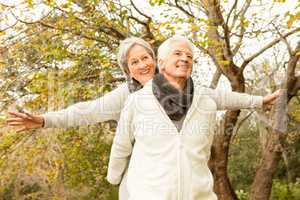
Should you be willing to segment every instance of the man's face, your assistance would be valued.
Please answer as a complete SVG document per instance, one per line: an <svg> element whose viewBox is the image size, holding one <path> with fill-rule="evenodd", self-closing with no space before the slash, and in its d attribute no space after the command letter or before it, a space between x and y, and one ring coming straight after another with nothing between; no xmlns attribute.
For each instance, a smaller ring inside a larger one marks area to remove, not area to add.
<svg viewBox="0 0 300 200"><path fill-rule="evenodd" d="M176 42L172 44L172 49L167 57L163 60L159 60L161 73L162 74L169 77L176 78L187 78L191 75L193 63L193 55L191 50L185 43L181 42Z"/></svg>

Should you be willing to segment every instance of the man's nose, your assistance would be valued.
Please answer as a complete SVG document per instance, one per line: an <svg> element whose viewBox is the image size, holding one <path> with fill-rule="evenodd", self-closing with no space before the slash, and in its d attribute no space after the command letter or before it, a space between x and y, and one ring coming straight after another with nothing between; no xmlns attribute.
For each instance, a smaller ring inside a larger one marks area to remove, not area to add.
<svg viewBox="0 0 300 200"><path fill-rule="evenodd" d="M180 61L187 62L188 62L188 56L186 54L182 54L180 58L182 60Z"/></svg>

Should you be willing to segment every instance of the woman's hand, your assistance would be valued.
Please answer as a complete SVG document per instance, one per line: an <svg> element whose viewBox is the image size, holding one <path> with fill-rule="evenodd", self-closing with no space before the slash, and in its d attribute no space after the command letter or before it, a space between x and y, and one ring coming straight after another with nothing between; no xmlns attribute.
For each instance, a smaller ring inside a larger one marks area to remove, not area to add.
<svg viewBox="0 0 300 200"><path fill-rule="evenodd" d="M281 94L282 93L281 90L277 90L271 94L267 95L263 97L263 105L266 106L274 105L274 104L277 99Z"/></svg>
<svg viewBox="0 0 300 200"><path fill-rule="evenodd" d="M7 120L7 124L10 126L14 126L19 128L15 131L19 132L31 129L41 128L42 127L44 123L44 119L42 116L38 115L31 114L24 112L26 113L16 112L9 112L9 114L13 117L8 119Z"/></svg>

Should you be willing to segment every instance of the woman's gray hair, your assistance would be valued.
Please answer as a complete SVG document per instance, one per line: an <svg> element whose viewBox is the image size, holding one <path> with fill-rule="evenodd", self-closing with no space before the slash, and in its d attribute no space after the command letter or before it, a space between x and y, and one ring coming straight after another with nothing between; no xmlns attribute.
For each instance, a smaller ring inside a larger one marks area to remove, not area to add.
<svg viewBox="0 0 300 200"><path fill-rule="evenodd" d="M167 58L167 57L170 53L172 49L172 45L179 42L181 43L185 43L190 50L191 50L192 54L193 57L194 55L194 45L191 41L184 37L182 36L176 35L166 40L160 45L158 49L157 58L158 60L162 59L163 60Z"/></svg>
<svg viewBox="0 0 300 200"><path fill-rule="evenodd" d="M130 50L136 45L138 45L144 47L146 51L150 54L154 61L155 61L155 54L152 48L149 43L142 39L137 37L129 37L122 41L121 40L117 57L118 63L121 68L127 77L129 76L129 72L128 63L127 57Z"/></svg>

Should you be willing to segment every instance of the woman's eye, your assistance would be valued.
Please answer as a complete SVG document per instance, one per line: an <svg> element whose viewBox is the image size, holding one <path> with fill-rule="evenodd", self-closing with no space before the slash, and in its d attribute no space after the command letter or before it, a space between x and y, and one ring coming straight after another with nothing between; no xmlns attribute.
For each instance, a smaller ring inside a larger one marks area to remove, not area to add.
<svg viewBox="0 0 300 200"><path fill-rule="evenodd" d="M137 61L133 61L132 60L131 65L135 65L139 62Z"/></svg>
<svg viewBox="0 0 300 200"><path fill-rule="evenodd" d="M143 60L146 60L150 57L146 56L145 56L144 55Z"/></svg>

